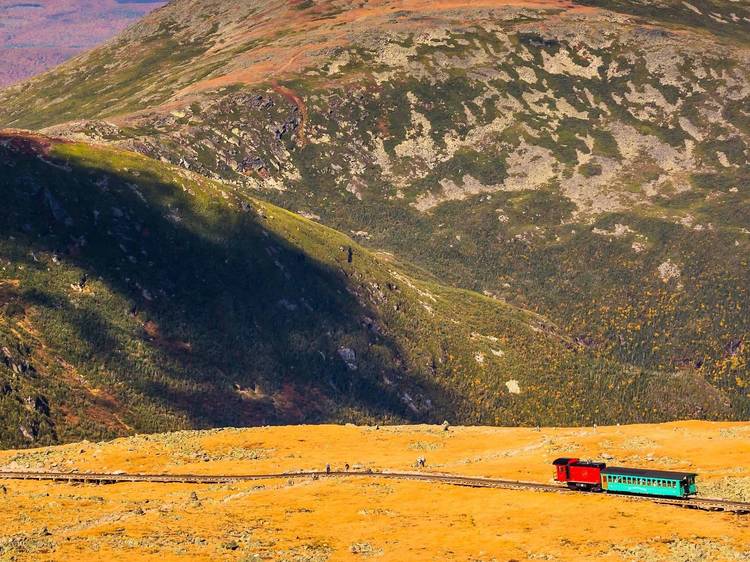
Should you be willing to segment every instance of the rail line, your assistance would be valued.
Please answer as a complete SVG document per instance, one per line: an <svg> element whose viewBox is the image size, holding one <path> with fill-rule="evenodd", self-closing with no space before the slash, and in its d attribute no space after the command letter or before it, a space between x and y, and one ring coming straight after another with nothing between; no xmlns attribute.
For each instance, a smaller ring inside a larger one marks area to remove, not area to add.
<svg viewBox="0 0 750 562"><path fill-rule="evenodd" d="M286 479L355 478L370 478L420 481L468 487L526 490L533 490L547 492L571 493L576 491L562 486L532 482L436 473L373 471L355 471L308 471L245 475L156 474L130 473L42 472L10 472L0 471L0 480L29 480L92 484L107 484L140 482L161 483L222 484L254 481ZM721 511L739 514L750 514L750 502L743 502L699 497L681 498L655 497L620 494L601 494L608 497L625 497L629 499L710 511Z"/></svg>

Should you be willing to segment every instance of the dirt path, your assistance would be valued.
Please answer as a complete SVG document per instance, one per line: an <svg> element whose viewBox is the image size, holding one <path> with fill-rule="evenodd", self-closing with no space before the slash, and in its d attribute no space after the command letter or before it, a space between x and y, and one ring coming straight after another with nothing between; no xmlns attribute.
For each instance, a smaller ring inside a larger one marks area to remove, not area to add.
<svg viewBox="0 0 750 562"><path fill-rule="evenodd" d="M292 103L299 109L301 121L296 133L298 144L302 149L306 144L306 140L305 127L309 117L307 105L303 99L294 91L273 81L272 84L273 89Z"/></svg>

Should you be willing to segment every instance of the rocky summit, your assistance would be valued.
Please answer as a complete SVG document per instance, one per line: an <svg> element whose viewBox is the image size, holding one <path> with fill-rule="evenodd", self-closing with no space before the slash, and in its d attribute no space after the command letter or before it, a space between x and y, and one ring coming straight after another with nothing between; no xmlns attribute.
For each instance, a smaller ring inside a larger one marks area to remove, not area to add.
<svg viewBox="0 0 750 562"><path fill-rule="evenodd" d="M750 416L750 268L750 7L738 1L372 0L173 0L112 41L40 77L0 91L0 163L3 182L0 295L3 385L3 442L24 444L148 430L292 421L411 420L522 424L584 424L666 420L685 417L734 419Z"/></svg>

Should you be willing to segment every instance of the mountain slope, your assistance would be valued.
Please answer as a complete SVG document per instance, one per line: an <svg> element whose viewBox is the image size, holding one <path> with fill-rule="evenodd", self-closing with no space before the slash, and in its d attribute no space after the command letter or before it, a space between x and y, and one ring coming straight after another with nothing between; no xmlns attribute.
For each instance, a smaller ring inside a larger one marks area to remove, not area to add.
<svg viewBox="0 0 750 562"><path fill-rule="evenodd" d="M608 362L565 339L546 319L487 297L441 286L385 255L372 254L339 233L190 173L131 153L17 132L0 134L0 164L4 180L0 240L0 337L2 381L0 439L4 444L44 443L167 429L325 420L454 420L467 423L567 423L662 419L702 414L718 418L729 415L727 398L693 376L662 376ZM663 398L676 388L685 395L670 404Z"/></svg>
<svg viewBox="0 0 750 562"><path fill-rule="evenodd" d="M745 37L747 9L738 3L716 1L698 7L704 18L682 2L588 2L584 5L543 1L345 2L224 2L179 0L149 17L110 44L43 77L0 93L0 124L49 128L54 134L122 146L227 183L239 194L257 195L351 235L369 249L385 249L442 283L492 295L550 318L567 337L604 360L701 382L707 392L725 396L734 415L747 416L749 409L750 262L750 123L746 105L750 89L750 59ZM464 316L470 304L454 304L453 314Z"/></svg>

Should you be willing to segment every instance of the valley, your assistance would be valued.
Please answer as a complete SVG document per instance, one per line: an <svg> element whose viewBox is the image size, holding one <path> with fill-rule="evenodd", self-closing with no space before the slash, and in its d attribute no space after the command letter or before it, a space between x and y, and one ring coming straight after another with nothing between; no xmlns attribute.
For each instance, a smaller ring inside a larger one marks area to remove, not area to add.
<svg viewBox="0 0 750 562"><path fill-rule="evenodd" d="M157 0L138 1L100 0L46 0L42 2L17 2L13 0L1 0L0 6L0 88L30 78L106 41L150 11L165 3Z"/></svg>

